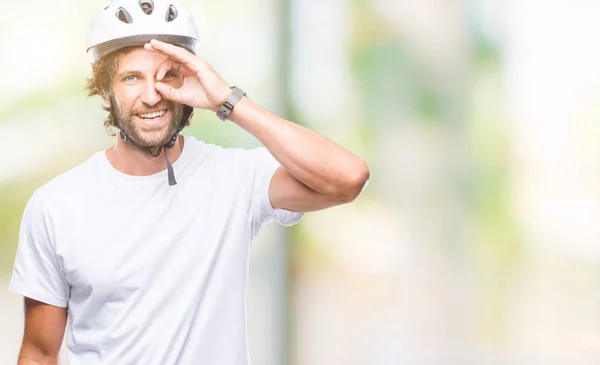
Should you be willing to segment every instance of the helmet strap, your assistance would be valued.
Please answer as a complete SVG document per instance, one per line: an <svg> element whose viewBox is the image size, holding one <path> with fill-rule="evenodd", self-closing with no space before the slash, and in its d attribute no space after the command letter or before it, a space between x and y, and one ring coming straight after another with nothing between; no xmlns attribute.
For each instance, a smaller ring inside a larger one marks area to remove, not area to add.
<svg viewBox="0 0 600 365"><path fill-rule="evenodd" d="M115 115L112 104L111 102L110 112L116 125L119 129L118 133L119 137L123 142L128 143L142 151L148 152L153 158L159 157L162 149L164 153L167 166L168 179L169 187L178 184L175 178L173 166L168 157L167 150L173 147L176 143L180 132L186 125L193 114L193 107L184 104L184 111L177 130L166 144L148 147L142 146L137 143L126 134L121 127ZM157 148L156 153L151 152L153 148Z"/></svg>

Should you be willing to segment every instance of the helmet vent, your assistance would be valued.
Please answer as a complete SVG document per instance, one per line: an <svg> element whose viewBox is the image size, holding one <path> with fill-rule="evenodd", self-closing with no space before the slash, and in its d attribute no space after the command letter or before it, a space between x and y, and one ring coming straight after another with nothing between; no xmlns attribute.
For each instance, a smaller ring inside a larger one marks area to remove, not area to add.
<svg viewBox="0 0 600 365"><path fill-rule="evenodd" d="M178 13L176 8L172 5L170 5L167 12L166 17L166 21L169 22L173 21L177 17Z"/></svg>
<svg viewBox="0 0 600 365"><path fill-rule="evenodd" d="M118 19L124 23L129 24L133 23L133 20L130 14L123 8L121 7L117 9L116 16Z"/></svg>
<svg viewBox="0 0 600 365"><path fill-rule="evenodd" d="M150 0L140 0L139 3L140 7L145 14L150 15L151 15L154 9L154 6L152 1Z"/></svg>

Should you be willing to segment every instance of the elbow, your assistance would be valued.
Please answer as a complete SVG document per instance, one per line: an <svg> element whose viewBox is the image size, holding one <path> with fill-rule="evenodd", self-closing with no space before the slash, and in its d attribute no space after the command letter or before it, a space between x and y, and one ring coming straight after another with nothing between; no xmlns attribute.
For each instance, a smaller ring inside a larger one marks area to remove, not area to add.
<svg viewBox="0 0 600 365"><path fill-rule="evenodd" d="M55 351L49 351L43 348L42 346L33 344L25 338L19 354L17 365L57 365L59 356L58 349Z"/></svg>
<svg viewBox="0 0 600 365"><path fill-rule="evenodd" d="M37 356L39 357L31 356L20 356L17 361L17 365L57 365L59 364L58 359L58 355L57 355L53 357L43 357Z"/></svg>
<svg viewBox="0 0 600 365"><path fill-rule="evenodd" d="M358 168L353 169L352 173L347 177L346 182L340 190L339 188L336 195L335 193L335 198L341 203L349 203L355 201L362 193L370 181L371 177L371 173L369 168L366 163L361 161L361 163Z"/></svg>

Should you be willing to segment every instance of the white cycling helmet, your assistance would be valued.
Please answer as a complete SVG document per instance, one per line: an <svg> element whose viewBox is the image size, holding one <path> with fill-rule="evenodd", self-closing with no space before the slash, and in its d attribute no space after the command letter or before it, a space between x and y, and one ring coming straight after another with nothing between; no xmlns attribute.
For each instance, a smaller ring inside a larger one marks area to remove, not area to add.
<svg viewBox="0 0 600 365"><path fill-rule="evenodd" d="M197 55L198 31L190 10L175 0L112 0L110 4L97 14L93 19L87 36L87 53L92 64L109 53L128 46L141 46L153 39L159 40L182 47Z"/></svg>

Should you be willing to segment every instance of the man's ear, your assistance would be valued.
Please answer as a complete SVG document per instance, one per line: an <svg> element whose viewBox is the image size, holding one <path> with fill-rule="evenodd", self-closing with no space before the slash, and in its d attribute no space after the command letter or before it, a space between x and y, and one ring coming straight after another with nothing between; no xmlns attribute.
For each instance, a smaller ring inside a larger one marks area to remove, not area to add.
<svg viewBox="0 0 600 365"><path fill-rule="evenodd" d="M104 107L109 108L111 107L111 103L109 98L106 96L102 96L103 104Z"/></svg>

